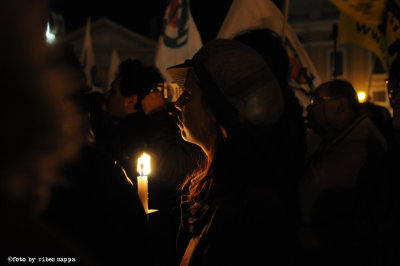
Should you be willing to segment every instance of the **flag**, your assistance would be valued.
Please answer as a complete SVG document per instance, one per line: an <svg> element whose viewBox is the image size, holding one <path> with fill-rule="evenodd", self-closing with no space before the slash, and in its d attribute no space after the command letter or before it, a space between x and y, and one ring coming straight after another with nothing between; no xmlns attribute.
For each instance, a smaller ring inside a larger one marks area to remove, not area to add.
<svg viewBox="0 0 400 266"><path fill-rule="evenodd" d="M345 9L341 9L341 5L336 5L341 11L338 27L338 39L342 41L351 42L357 45L364 47L374 53L381 61L386 71L388 72L390 67L391 63L400 49L400 10L398 1L394 0L368 0L370 1L365 0L362 2L371 2L371 4L378 2L385 2L386 4L384 9L378 9L381 13L381 19L378 24L360 19L357 12L349 12ZM357 0L347 0L348 4L353 3L353 4L357 3ZM332 4L337 1L331 0Z"/></svg>
<svg viewBox="0 0 400 266"><path fill-rule="evenodd" d="M109 91L111 88L111 84L115 78L115 74L117 73L120 60L117 52L115 48L114 48L112 52L111 58L110 61L108 79L108 83L105 91Z"/></svg>
<svg viewBox="0 0 400 266"><path fill-rule="evenodd" d="M91 23L90 18L88 18L86 28L84 40L81 57L81 62L83 66L88 85L91 89L89 90L92 92L99 92L103 93L103 91L98 74L98 70L95 61L94 53L91 38Z"/></svg>
<svg viewBox="0 0 400 266"><path fill-rule="evenodd" d="M366 23L373 25L377 25L381 23L386 6L386 0L331 0L331 4L332 3L337 6L339 10L350 15L359 22Z"/></svg>
<svg viewBox="0 0 400 266"><path fill-rule="evenodd" d="M382 64L387 71L390 63L390 59L388 55L387 50L386 42L384 34L379 30L377 25L367 24L356 20L352 17L345 13L341 13L340 15L338 27L338 39L345 42L350 42L363 47L369 50L375 54L381 60Z"/></svg>
<svg viewBox="0 0 400 266"><path fill-rule="evenodd" d="M202 44L201 38L190 12L189 4L189 0L171 0L167 8L164 16L162 33L159 39L155 60L155 64L156 66L164 77L166 81L172 81L170 76L166 73L166 68L184 62L184 60L192 58L195 53L201 48Z"/></svg>
<svg viewBox="0 0 400 266"><path fill-rule="evenodd" d="M284 43L290 60L291 68L291 82L296 87L300 87L307 93L311 92L315 87L321 83L320 77L315 67L308 54L302 45L293 29L289 25L284 22L284 17L282 13L271 0L234 0L229 10L218 34L217 38L232 38L237 34L244 30L256 28L267 28L274 31L281 36L283 27L285 27L285 33Z"/></svg>

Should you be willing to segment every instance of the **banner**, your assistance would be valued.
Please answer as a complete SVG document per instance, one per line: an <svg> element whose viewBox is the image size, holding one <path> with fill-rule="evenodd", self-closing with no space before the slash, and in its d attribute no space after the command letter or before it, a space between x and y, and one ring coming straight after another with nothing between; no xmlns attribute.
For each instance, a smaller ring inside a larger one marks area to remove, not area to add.
<svg viewBox="0 0 400 266"><path fill-rule="evenodd" d="M271 0L234 0L230 8L218 34L218 38L232 38L237 34L245 30L255 28L260 28L264 27L274 31L279 35L282 35L282 30L285 25L285 37L284 42L290 60L291 68L291 81L294 85L302 88L306 94L308 93L321 83L320 77L306 51L302 45L293 29L288 24L284 24L284 17L282 13Z"/></svg>
<svg viewBox="0 0 400 266"><path fill-rule="evenodd" d="M115 74L117 73L120 61L118 54L115 48L114 48L111 55L110 63L109 68L108 81L107 86L105 91L107 92L108 91L111 89L111 84L115 78Z"/></svg>
<svg viewBox="0 0 400 266"><path fill-rule="evenodd" d="M91 38L91 24L90 17L87 21L87 22L84 40L81 57L81 62L83 66L88 85L91 89L90 88L90 92L99 92L103 93L104 91L101 86L101 83L98 74L98 70L95 61L94 53Z"/></svg>
<svg viewBox="0 0 400 266"><path fill-rule="evenodd" d="M159 39L155 60L155 65L164 77L166 81L171 82L171 78L167 73L165 69L173 65L179 64L184 62L184 60L192 58L195 53L201 48L202 44L201 38L190 12L189 4L189 0L172 0L168 6L164 17L162 33Z"/></svg>
<svg viewBox="0 0 400 266"><path fill-rule="evenodd" d="M388 0L385 8L383 12L381 22L377 25L368 22L364 22L356 18L350 13L341 12L338 28L338 39L342 41L347 41L366 48L375 54L381 61L386 71L388 72L392 61L400 49L400 10L398 1L392 0ZM349 0L349 2L357 2L354 0Z"/></svg>
<svg viewBox="0 0 400 266"><path fill-rule="evenodd" d="M336 5L341 12L345 13L351 16L356 20L363 23L367 23L371 25L377 25L381 23L386 7L386 0L329 0L335 5Z"/></svg>

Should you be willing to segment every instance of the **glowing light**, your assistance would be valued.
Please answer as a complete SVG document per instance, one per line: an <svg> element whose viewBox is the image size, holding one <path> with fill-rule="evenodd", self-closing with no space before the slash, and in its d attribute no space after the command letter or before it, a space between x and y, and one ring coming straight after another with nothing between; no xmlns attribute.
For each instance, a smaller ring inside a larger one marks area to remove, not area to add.
<svg viewBox="0 0 400 266"><path fill-rule="evenodd" d="M367 96L365 92L363 91L359 91L357 95L359 102L365 102L367 98Z"/></svg>
<svg viewBox="0 0 400 266"><path fill-rule="evenodd" d="M151 172L150 163L150 157L148 154L144 153L143 153L141 157L138 160L137 166L137 170L141 177L142 176L146 176Z"/></svg>
<svg viewBox="0 0 400 266"><path fill-rule="evenodd" d="M141 157L138 160L137 166L137 170L140 174L137 178L138 191L138 195L142 203L145 213L147 214L149 213L148 204L148 178L147 176L150 172L150 157L147 153L143 153Z"/></svg>
<svg viewBox="0 0 400 266"><path fill-rule="evenodd" d="M55 34L50 31L50 24L48 21L47 25L46 36L46 42L48 43L52 43L54 42L56 37Z"/></svg>

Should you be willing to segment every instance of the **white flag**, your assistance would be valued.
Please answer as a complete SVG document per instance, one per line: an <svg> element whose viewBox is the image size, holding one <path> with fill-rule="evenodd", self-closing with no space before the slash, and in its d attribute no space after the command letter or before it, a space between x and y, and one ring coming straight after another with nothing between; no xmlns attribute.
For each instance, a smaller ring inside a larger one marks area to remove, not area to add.
<svg viewBox="0 0 400 266"><path fill-rule="evenodd" d="M81 60L85 73L88 85L91 89L89 90L92 92L99 92L103 93L105 91L101 87L100 79L99 79L97 66L96 66L93 48L91 38L91 23L90 18L88 18L86 28L83 46L82 49Z"/></svg>
<svg viewBox="0 0 400 266"><path fill-rule="evenodd" d="M302 87L307 93L320 84L321 80L308 54L302 45L293 29L288 24L284 25L284 17L282 13L271 0L234 0L229 10L218 34L217 38L232 38L237 34L244 30L264 27L274 31L280 36L285 25L285 43L292 69L291 76L291 82L298 86Z"/></svg>
<svg viewBox="0 0 400 266"><path fill-rule="evenodd" d="M159 38L155 61L155 65L167 81L171 82L171 77L167 74L166 69L171 66L182 63L187 59L191 59L196 52L201 48L202 44L201 38L190 12L189 4L189 0L172 0L166 10L163 23L163 29L160 38Z"/></svg>
<svg viewBox="0 0 400 266"><path fill-rule="evenodd" d="M111 88L111 84L112 82L115 78L115 74L117 73L120 60L117 52L115 48L114 48L112 52L109 68L108 81L107 88L106 86L106 91L109 91Z"/></svg>

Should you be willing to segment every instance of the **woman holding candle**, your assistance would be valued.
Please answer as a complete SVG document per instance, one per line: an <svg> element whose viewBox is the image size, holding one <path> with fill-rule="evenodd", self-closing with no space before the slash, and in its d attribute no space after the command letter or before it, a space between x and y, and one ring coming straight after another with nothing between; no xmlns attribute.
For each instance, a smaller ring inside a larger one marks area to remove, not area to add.
<svg viewBox="0 0 400 266"><path fill-rule="evenodd" d="M274 140L268 137L284 112L283 96L275 77L262 57L254 50L236 41L217 39L206 44L196 53L194 57L183 64L169 68L168 72L184 90L174 106L180 111L178 125L185 140L201 147L206 156L204 161L182 185L183 198L189 212L189 223L192 236L180 265L256 265L272 263L271 265L289 265L288 246L287 213L276 187L279 168L272 164L273 155L269 148Z"/></svg>

